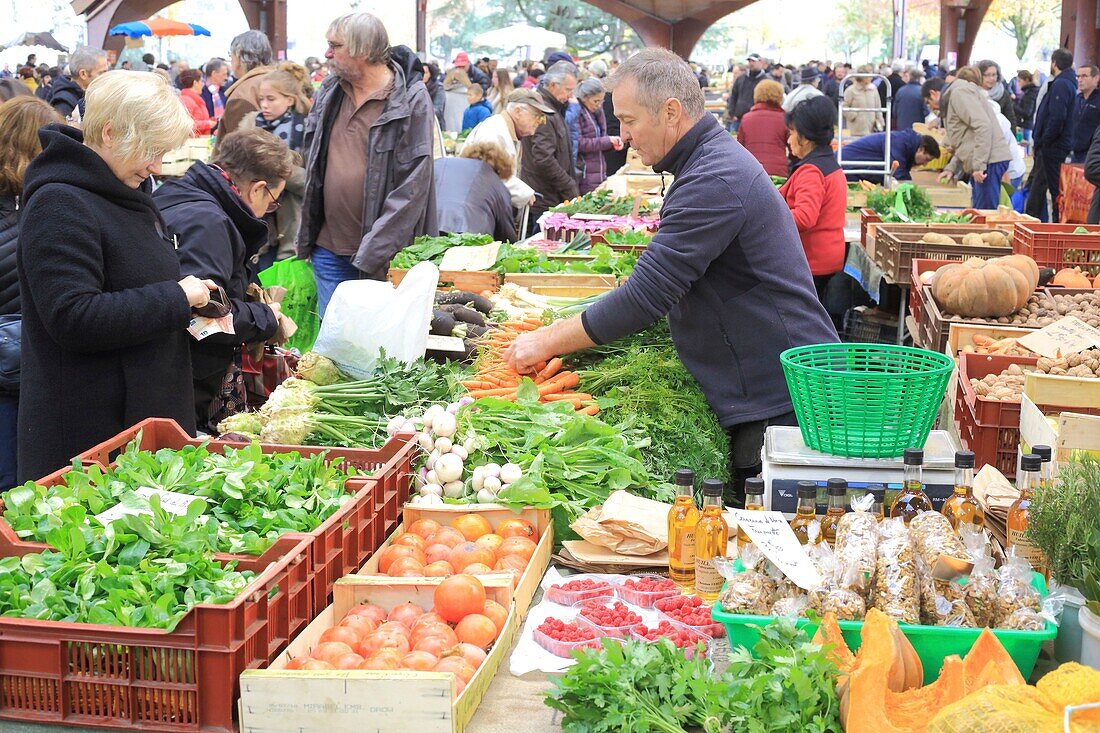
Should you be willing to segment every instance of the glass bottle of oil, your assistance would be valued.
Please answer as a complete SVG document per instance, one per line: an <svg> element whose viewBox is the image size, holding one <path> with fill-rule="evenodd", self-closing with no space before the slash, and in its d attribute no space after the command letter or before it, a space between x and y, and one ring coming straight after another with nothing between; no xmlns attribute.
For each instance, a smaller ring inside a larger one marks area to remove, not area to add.
<svg viewBox="0 0 1100 733"><path fill-rule="evenodd" d="M719 597L724 580L714 564L714 558L726 556L729 534L728 526L723 516L723 482L716 479L706 479L703 484L704 503L702 513L696 526L695 579L695 594L706 601L713 602Z"/></svg>
<svg viewBox="0 0 1100 733"><path fill-rule="evenodd" d="M902 517L906 525L921 512L934 510L932 504L924 489L922 474L922 468L924 453L922 449L909 448L904 451L903 487L892 503L890 514L891 518Z"/></svg>
<svg viewBox="0 0 1100 733"><path fill-rule="evenodd" d="M879 484L872 484L867 487L868 492L873 496L873 503L870 512L877 520L881 522L885 519L885 496L886 488Z"/></svg>
<svg viewBox="0 0 1100 733"><path fill-rule="evenodd" d="M1042 573L1045 560L1040 550L1033 545L1025 536L1029 522L1030 506L1042 466L1042 459L1037 454L1029 454L1022 457L1020 474L1017 478L1017 486L1021 495L1010 507L1007 518L1007 537L1010 548L1015 548L1016 554L1029 560L1034 568Z"/></svg>
<svg viewBox="0 0 1100 733"><path fill-rule="evenodd" d="M809 543L808 529L810 524L817 519L816 513L817 509L816 503L818 486L814 481L799 481L796 486L797 496L797 504L795 517L791 521L790 526L802 545ZM819 532L818 537L819 542L821 536Z"/></svg>
<svg viewBox="0 0 1100 733"><path fill-rule="evenodd" d="M1049 488L1052 484L1053 480L1052 447L1044 445L1037 445L1032 447L1032 453L1039 456L1041 460L1041 467L1038 479L1038 487Z"/></svg>
<svg viewBox="0 0 1100 733"><path fill-rule="evenodd" d="M955 477L953 494L945 502L941 511L951 523L952 527L958 531L960 524L968 524L977 529L983 528L985 520L984 510L973 494L973 480L975 461L975 454L970 451L960 451L955 454Z"/></svg>
<svg viewBox="0 0 1100 733"><path fill-rule="evenodd" d="M694 591L695 579L696 527L699 517L699 512L696 506L694 496L695 472L689 469L678 469L675 476L677 495L668 515L669 576L685 593Z"/></svg>
<svg viewBox="0 0 1100 733"><path fill-rule="evenodd" d="M764 480L758 477L745 479L745 510L754 511L763 511L765 507L764 504ZM739 526L737 531L738 551L752 542L748 536Z"/></svg>
<svg viewBox="0 0 1100 733"><path fill-rule="evenodd" d="M846 480L841 478L829 478L827 482L827 511L822 520L821 535L824 541L831 546L835 545L837 527L841 517L847 512L847 497L848 485Z"/></svg>

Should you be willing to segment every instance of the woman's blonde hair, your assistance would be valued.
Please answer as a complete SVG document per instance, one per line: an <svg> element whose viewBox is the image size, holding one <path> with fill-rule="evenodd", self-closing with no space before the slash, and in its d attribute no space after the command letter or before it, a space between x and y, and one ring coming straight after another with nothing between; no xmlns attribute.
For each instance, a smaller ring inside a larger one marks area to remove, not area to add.
<svg viewBox="0 0 1100 733"><path fill-rule="evenodd" d="M480 160L489 165L502 181L511 178L514 172L514 162L500 144L493 142L482 142L465 145L462 150L461 157Z"/></svg>
<svg viewBox="0 0 1100 733"><path fill-rule="evenodd" d="M0 195L16 196L22 193L24 175L27 166L42 150L38 132L41 127L52 122L65 122L50 105L35 96L18 96L0 105Z"/></svg>
<svg viewBox="0 0 1100 733"><path fill-rule="evenodd" d="M759 82L754 89L753 98L753 103L761 103L770 104L778 107L782 105L784 97L784 90L782 85L775 81L768 79Z"/></svg>
<svg viewBox="0 0 1100 733"><path fill-rule="evenodd" d="M94 145L103 145L105 128L109 125L113 152L123 160L130 161L157 159L183 144L192 132L194 121L168 83L158 75L145 72L114 70L105 73L95 79L86 90L86 111L82 123L85 142Z"/></svg>
<svg viewBox="0 0 1100 733"><path fill-rule="evenodd" d="M311 98L305 92L308 76L307 68L292 62L281 62L276 70L263 76L260 86L268 85L280 94L294 99L294 110L303 115L308 114L312 104Z"/></svg>
<svg viewBox="0 0 1100 733"><path fill-rule="evenodd" d="M964 80L975 84L980 87L983 81L981 70L977 66L971 65L960 67L956 72L956 78Z"/></svg>

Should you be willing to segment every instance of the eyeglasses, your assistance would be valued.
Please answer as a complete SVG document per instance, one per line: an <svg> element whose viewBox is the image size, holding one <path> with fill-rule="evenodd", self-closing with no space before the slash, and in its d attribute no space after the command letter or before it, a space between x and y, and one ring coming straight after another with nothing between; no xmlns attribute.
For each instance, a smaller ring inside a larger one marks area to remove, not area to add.
<svg viewBox="0 0 1100 733"><path fill-rule="evenodd" d="M281 207L281 203L273 194L267 184L264 184L264 190L270 198L271 202L268 206L266 211L267 215L273 213Z"/></svg>
<svg viewBox="0 0 1100 733"><path fill-rule="evenodd" d="M344 47L345 45L344 43L340 43L328 42L327 45L329 51L336 51L336 50Z"/></svg>

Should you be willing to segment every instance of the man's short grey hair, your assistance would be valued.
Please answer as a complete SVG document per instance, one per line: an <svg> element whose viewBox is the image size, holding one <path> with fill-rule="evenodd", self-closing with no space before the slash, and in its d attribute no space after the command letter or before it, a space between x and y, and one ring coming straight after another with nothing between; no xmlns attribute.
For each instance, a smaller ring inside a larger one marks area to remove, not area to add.
<svg viewBox="0 0 1100 733"><path fill-rule="evenodd" d="M81 70L85 70L90 73L94 71L100 59L107 56L106 51L93 47L83 46L76 49L72 54L68 62L69 74L73 77L77 76Z"/></svg>
<svg viewBox="0 0 1100 733"><path fill-rule="evenodd" d="M909 76L909 83L921 83L924 78L924 72L920 68L912 67L908 70Z"/></svg>
<svg viewBox="0 0 1100 733"><path fill-rule="evenodd" d="M697 78L683 59L670 51L658 48L645 48L623 62L610 78L607 86L612 89L625 79L634 79L638 101L653 115L657 115L665 102L671 98L679 99L687 117L697 121L705 115L703 91Z"/></svg>
<svg viewBox="0 0 1100 733"><path fill-rule="evenodd" d="M589 66L589 72L594 76L601 79L607 76L608 70L608 64L602 60L595 60Z"/></svg>
<svg viewBox="0 0 1100 733"><path fill-rule="evenodd" d="M390 45L387 31L381 20L371 13L362 12L347 14L338 18L331 23L328 32L330 36L338 37L345 45L349 56L363 60L369 64L383 64L388 62Z"/></svg>
<svg viewBox="0 0 1100 733"><path fill-rule="evenodd" d="M207 63L203 69L203 72L207 77L219 71L223 68L227 66L227 62L225 60L218 58L214 58L207 62Z"/></svg>
<svg viewBox="0 0 1100 733"><path fill-rule="evenodd" d="M260 67L271 65L273 57L272 47L268 38L264 33L258 30L249 30L233 38L230 44L230 53L238 59L242 67L247 71Z"/></svg>
<svg viewBox="0 0 1100 733"><path fill-rule="evenodd" d="M898 73L902 72L905 68L906 64L904 60L895 60L891 66L891 70Z"/></svg>
<svg viewBox="0 0 1100 733"><path fill-rule="evenodd" d="M558 61L552 65L546 71L542 78L543 83L548 84L552 83L557 84L563 84L566 78L571 76L575 78L578 76L577 67L573 64L566 61Z"/></svg>
<svg viewBox="0 0 1100 733"><path fill-rule="evenodd" d="M584 99L605 93L606 89L600 78L596 77L590 77L579 83L576 90L575 95L578 99Z"/></svg>

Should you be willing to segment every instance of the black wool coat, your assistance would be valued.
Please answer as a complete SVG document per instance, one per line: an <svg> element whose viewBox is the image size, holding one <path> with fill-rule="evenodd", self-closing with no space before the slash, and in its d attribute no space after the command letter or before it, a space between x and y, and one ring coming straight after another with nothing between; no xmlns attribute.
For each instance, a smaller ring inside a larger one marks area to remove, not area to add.
<svg viewBox="0 0 1100 733"><path fill-rule="evenodd" d="M19 231L19 212L16 208L16 201L14 196L0 196L0 315L19 315L20 308L19 286L16 265L17 240Z"/></svg>
<svg viewBox="0 0 1100 733"><path fill-rule="evenodd" d="M176 252L150 194L124 185L96 153L84 146L81 131L54 123L39 131L44 151L27 168L17 257L23 309L21 390L19 414L19 480L40 478L68 464L72 457L147 417L172 418L193 436L195 425L188 336L190 308L178 281L182 278Z"/></svg>

